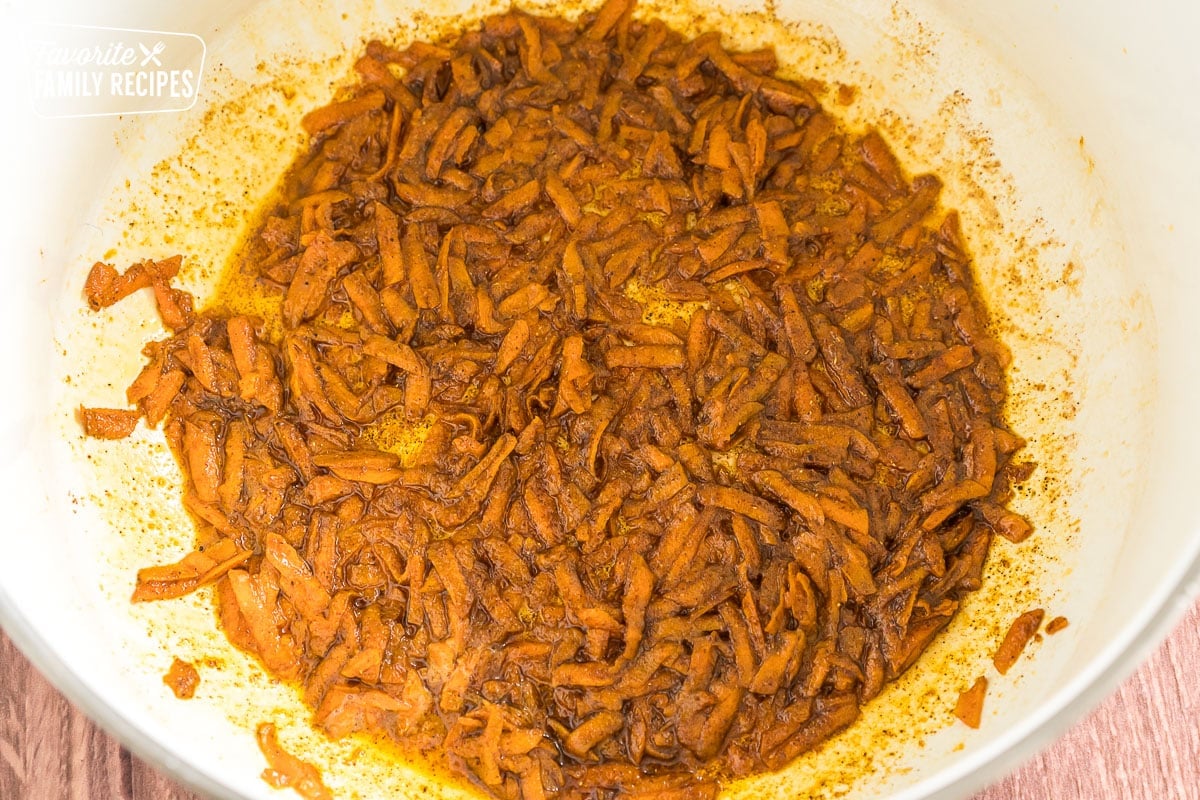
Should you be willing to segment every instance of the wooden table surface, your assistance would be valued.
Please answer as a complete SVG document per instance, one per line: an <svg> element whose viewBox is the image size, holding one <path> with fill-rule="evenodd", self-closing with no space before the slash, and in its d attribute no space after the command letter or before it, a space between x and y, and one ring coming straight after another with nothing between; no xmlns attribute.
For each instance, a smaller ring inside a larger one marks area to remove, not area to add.
<svg viewBox="0 0 1200 800"><path fill-rule="evenodd" d="M1168 640L1118 692L1058 742L1008 778L976 796L974 800L1200 800L1200 602ZM0 800L199 800L193 793L178 786L135 757L83 717L32 668L10 641L0 633Z"/></svg>

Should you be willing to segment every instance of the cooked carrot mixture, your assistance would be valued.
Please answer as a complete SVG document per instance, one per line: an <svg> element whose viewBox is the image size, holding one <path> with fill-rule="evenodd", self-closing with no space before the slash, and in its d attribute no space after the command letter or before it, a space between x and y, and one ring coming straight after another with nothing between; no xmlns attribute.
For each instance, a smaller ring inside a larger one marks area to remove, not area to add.
<svg viewBox="0 0 1200 800"><path fill-rule="evenodd" d="M179 699L189 699L193 697L200 682L200 675L193 665L176 657L162 680Z"/></svg>
<svg viewBox="0 0 1200 800"><path fill-rule="evenodd" d="M1006 674L1015 664L1029 642L1037 632L1044 617L1044 611L1040 609L1035 609L1019 616L1011 625L993 658L994 667L1002 674Z"/></svg>
<svg viewBox="0 0 1200 800"><path fill-rule="evenodd" d="M1045 628L1045 632L1050 635L1054 635L1060 632L1069 626L1069 622L1067 618L1062 616L1057 616L1048 622Z"/></svg>
<svg viewBox="0 0 1200 800"><path fill-rule="evenodd" d="M970 688L961 692L955 707L955 714L965 725L977 730L980 726L984 701L988 686L987 677L980 676Z"/></svg>
<svg viewBox="0 0 1200 800"><path fill-rule="evenodd" d="M258 290L282 297L277 320L193 309L191 299L168 284L178 261L94 268L87 295L97 308L148 285L174 335L147 348L148 363L127 394L150 424L162 427L188 478L183 501L198 523L198 548L179 562L139 572L135 600L176 597L212 583L225 633L280 678L298 682L328 735L385 734L414 752L435 752L470 782L500 797L713 797L721 779L778 768L854 722L862 705L915 661L979 583L993 534L1023 540L1030 525L1004 506L1029 467L1012 461L1022 442L1002 420L1007 350L989 333L955 214L939 211L936 176L907 177L879 133L847 134L804 88L776 77L773 52L727 53L715 32L690 41L656 21L633 20L630 0L612 0L576 23L510 11L453 41L398 49L373 41L356 64L359 83L338 101L303 118L312 143L240 261Z"/></svg>

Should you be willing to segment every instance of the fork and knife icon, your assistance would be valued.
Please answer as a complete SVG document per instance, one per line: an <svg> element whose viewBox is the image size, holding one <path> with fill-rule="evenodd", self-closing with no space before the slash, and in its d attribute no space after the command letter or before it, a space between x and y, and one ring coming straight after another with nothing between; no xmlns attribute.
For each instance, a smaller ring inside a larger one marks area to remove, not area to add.
<svg viewBox="0 0 1200 800"><path fill-rule="evenodd" d="M159 41L154 46L152 50L142 43L137 44L143 55L140 66L146 67L152 61L155 66L161 67L162 64L158 57L166 48L165 42Z"/></svg>

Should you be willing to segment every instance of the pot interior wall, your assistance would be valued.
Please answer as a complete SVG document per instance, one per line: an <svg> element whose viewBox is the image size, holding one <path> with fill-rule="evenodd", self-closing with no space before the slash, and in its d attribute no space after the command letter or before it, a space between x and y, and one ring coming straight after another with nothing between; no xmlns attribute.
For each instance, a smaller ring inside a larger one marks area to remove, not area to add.
<svg viewBox="0 0 1200 800"><path fill-rule="evenodd" d="M990 3L911 2L903 9L866 1L781 0L775 21L753 2L649 6L677 26L717 27L738 47L775 45L788 71L859 90L843 113L852 126L878 124L912 171L934 170L946 180L945 205L960 209L995 324L1013 353L1010 418L1039 467L1016 501L1039 531L1021 546L998 540L982 588L917 666L869 707L859 725L780 774L745 781L730 790L745 797L918 795L927 793L983 763L1064 700L1123 647L1174 586L1196 549L1196 514L1169 492L1183 456L1153 423L1180 418L1183 394L1196 383L1162 368L1155 333L1187 326L1170 286L1187 241L1151 242L1139 226L1163 203L1118 147L1139 134L1139 126L1088 116L1086 98L1104 96L1094 77L1106 71L1072 57L1106 58L1106 33L1085 31L1077 51L1033 50L1022 37L1043 24L1064 26L1065 12L1023 2L1024 17L999 15ZM86 312L80 289L90 263L184 254L187 287L205 298L263 198L301 146L298 117L329 98L367 36L425 37L488 10L485 6L375 2L305 3L302 14L280 0L249 4L110 4L110 10L74 8L56 20L196 32L210 47L200 102L183 114L116 119L31 121L30 163L44 166L43 193L32 200L24 240L40 251L33 294L41 305L25 335L54 336L53 358L29 358L20 368L36 391L28 430L4 429L15 450L29 456L7 484L28 511L27 524L1 531L0 586L66 671L173 754L241 796L269 797L252 731L258 721L278 721L284 744L317 760L339 797L454 795L442 782L357 739L333 744L313 732L294 690L274 683L217 631L206 591L180 601L132 606L128 601L137 567L173 560L189 549L192 529L178 502L179 473L157 431L114 443L82 440L73 416L79 404L122 406L124 389L141 368L140 345L162 334L150 300L141 296L100 315ZM1018 668L1002 679L990 668L990 654L1015 615L1036 606L1071 619L1068 631L1033 646ZM982 673L992 680L982 729L975 733L951 721L956 694ZM204 680L194 701L177 702L160 680L174 655L197 662ZM1183 275L1184 296L1200 296L1194 278Z"/></svg>

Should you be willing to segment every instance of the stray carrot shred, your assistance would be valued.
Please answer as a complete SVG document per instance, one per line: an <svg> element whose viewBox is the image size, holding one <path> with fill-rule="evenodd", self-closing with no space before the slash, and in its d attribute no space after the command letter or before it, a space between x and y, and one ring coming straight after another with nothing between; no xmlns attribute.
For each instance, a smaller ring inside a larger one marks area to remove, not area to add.
<svg viewBox="0 0 1200 800"><path fill-rule="evenodd" d="M1020 615L1012 624L1004 639L994 655L993 662L996 668L1001 674L1005 674L1009 671L1019 658L1029 641L1033 638L1041 624L1045 612L1041 609L1036 609Z"/></svg>
<svg viewBox="0 0 1200 800"><path fill-rule="evenodd" d="M199 673L193 665L176 657L162 680L179 699L189 699L193 697L200 681Z"/></svg>
<svg viewBox="0 0 1200 800"><path fill-rule="evenodd" d="M134 430L141 415L138 411L123 409L93 408L80 407L78 413L84 431L87 436L95 438L114 440L128 437Z"/></svg>
<svg viewBox="0 0 1200 800"><path fill-rule="evenodd" d="M988 686L987 677L980 676L970 688L960 693L954 713L961 721L969 727L976 729L980 726L984 700Z"/></svg>
<svg viewBox="0 0 1200 800"><path fill-rule="evenodd" d="M283 749L278 741L276 726L272 723L260 723L255 731L258 744L269 765L262 773L263 780L276 789L291 788L307 800L332 800L332 795L323 782L319 771L315 766L292 755Z"/></svg>

